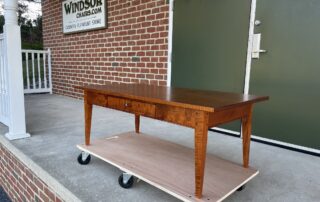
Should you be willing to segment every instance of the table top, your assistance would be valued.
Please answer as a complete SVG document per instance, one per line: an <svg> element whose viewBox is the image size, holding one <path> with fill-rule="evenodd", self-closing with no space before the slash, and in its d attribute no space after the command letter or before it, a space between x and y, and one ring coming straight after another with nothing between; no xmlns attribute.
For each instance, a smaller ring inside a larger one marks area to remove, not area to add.
<svg viewBox="0 0 320 202"><path fill-rule="evenodd" d="M101 85L89 85L79 86L75 87L83 90L125 98L160 104L163 104L192 109L204 111L211 112L222 110L242 105L250 104L270 99L268 96L259 96L242 94L223 92L216 91L196 90L180 88L160 86L149 85L141 84L121 84L113 83L115 84Z"/></svg>

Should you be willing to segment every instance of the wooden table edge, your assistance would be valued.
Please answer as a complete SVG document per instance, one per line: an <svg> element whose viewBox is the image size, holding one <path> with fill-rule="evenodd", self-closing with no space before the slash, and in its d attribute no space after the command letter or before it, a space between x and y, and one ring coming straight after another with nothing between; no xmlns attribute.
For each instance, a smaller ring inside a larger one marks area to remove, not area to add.
<svg viewBox="0 0 320 202"><path fill-rule="evenodd" d="M255 103L264 101L269 100L269 96L262 96L257 98L257 99L246 101L240 104L235 104L229 105L225 107L221 107L217 108L202 106L184 103L179 102L167 101L155 98L147 98L143 96L138 96L126 93L119 93L106 90L102 91L103 90L98 90L86 88L85 86L72 86L76 89L78 89L89 92L98 93L124 98L130 99L134 99L139 101L150 102L156 104L163 104L178 107L188 108L189 109L202 111L212 113L218 111L226 110L227 109L241 106L246 105L254 104Z"/></svg>

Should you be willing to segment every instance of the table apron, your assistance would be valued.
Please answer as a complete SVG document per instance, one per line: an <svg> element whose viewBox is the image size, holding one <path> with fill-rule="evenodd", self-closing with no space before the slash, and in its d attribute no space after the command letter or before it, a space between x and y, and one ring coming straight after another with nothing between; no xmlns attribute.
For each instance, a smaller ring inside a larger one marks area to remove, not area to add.
<svg viewBox="0 0 320 202"><path fill-rule="evenodd" d="M223 110L214 112L215 113L210 113L209 118L209 124L208 124L210 128L213 127L239 119L241 119L245 117L247 117L250 112L252 104L248 104L246 105L238 106L236 107Z"/></svg>
<svg viewBox="0 0 320 202"><path fill-rule="evenodd" d="M88 103L91 104L114 109L130 113L144 116L184 126L193 128L196 126L197 118L202 111L197 110L179 107L161 104L154 104L132 99L120 98L113 96L91 92L87 92ZM252 104L247 104L210 113L209 114L209 121L208 125L210 128L239 119L247 116L251 108ZM130 106L125 107L123 101L127 99ZM115 100L121 101L115 104Z"/></svg>

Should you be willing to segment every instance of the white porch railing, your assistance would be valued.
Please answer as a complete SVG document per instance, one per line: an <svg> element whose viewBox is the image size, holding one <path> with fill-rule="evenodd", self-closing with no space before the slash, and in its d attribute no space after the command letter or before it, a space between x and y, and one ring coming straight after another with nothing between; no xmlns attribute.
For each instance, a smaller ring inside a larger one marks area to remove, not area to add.
<svg viewBox="0 0 320 202"><path fill-rule="evenodd" d="M9 113L9 101L8 82L8 70L6 65L5 64L5 49L4 38L2 34L0 34L0 122L5 123L3 124L8 125L9 123L10 114Z"/></svg>
<svg viewBox="0 0 320 202"><path fill-rule="evenodd" d="M22 60L24 91L25 94L38 93L52 93L51 67L51 54L50 49L46 51L36 50L22 50ZM7 66L5 63L5 56L6 52L5 49L4 38L2 34L0 34L0 122L6 125L9 125L10 118L9 101L10 103L9 95L8 72Z"/></svg>
<svg viewBox="0 0 320 202"><path fill-rule="evenodd" d="M24 94L39 93L52 93L51 67L51 53L49 48L47 51L43 50L22 50L22 59L24 87Z"/></svg>

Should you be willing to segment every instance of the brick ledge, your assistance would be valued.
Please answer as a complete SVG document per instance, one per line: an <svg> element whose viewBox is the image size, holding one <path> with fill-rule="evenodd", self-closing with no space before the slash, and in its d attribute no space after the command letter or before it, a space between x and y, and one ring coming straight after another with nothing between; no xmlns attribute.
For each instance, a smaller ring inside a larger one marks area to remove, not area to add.
<svg viewBox="0 0 320 202"><path fill-rule="evenodd" d="M60 183L55 179L48 173L34 162L17 148L8 140L2 135L0 133L0 146L4 147L6 149L18 160L26 167L30 169L34 174L36 176L41 180L60 197L61 197L62 200L67 201L80 202L82 201L78 198Z"/></svg>

